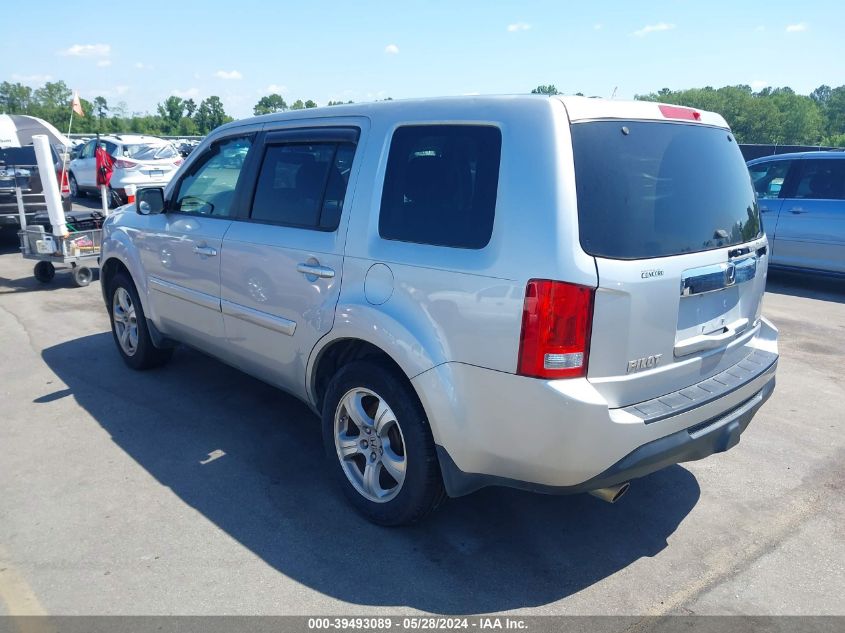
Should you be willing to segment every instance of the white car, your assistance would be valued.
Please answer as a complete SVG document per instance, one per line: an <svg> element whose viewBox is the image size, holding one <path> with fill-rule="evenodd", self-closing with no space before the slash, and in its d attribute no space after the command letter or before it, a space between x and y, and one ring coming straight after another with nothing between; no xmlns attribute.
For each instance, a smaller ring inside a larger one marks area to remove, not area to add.
<svg viewBox="0 0 845 633"><path fill-rule="evenodd" d="M110 183L112 191L121 201L126 201L125 185L134 185L138 187L163 187L167 185L183 161L182 157L170 142L156 137L139 135L100 136L99 141L115 160L113 172ZM93 139L85 144L79 153L78 157L71 161L69 169L69 185L72 197L81 197L87 192L97 192L95 151L97 140Z"/></svg>

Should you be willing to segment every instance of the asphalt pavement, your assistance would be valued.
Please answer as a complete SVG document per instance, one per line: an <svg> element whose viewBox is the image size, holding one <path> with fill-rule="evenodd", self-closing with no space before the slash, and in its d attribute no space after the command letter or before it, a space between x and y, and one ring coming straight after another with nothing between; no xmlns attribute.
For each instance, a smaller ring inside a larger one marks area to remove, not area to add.
<svg viewBox="0 0 845 633"><path fill-rule="evenodd" d="M41 286L7 234L0 250L0 613L99 614L402 614L416 612L470 614L509 611L525 614L845 614L845 384L845 283L771 274L763 311L780 329L781 358L776 391L732 451L635 480L628 495L612 506L588 496L555 497L491 488L448 502L424 524L390 530L373 526L351 511L328 475L316 417L299 401L195 351L179 348L168 367L139 374L126 369L115 351L98 283L76 289L67 273L59 272L51 284Z"/></svg>

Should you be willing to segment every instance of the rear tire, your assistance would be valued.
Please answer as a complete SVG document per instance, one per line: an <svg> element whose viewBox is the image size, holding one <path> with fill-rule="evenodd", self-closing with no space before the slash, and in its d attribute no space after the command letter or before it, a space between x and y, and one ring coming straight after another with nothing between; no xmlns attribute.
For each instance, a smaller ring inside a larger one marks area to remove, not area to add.
<svg viewBox="0 0 845 633"><path fill-rule="evenodd" d="M172 358L173 348L162 349L155 347L151 339L142 305L134 284L129 276L122 272L117 272L110 282L108 296L108 309L111 322L113 336L118 352L129 367L136 370L146 370L161 366Z"/></svg>
<svg viewBox="0 0 845 633"><path fill-rule="evenodd" d="M368 361L356 361L341 368L329 383L324 400L322 418L324 447L332 470L349 502L370 521L383 526L407 525L422 520L446 498L433 438L423 408L406 377L383 365Z"/></svg>

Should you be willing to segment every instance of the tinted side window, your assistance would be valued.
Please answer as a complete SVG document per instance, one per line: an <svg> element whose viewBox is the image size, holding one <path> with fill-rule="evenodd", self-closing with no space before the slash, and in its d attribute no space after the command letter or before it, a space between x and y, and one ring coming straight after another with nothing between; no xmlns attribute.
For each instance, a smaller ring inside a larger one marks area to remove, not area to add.
<svg viewBox="0 0 845 633"><path fill-rule="evenodd" d="M749 169L757 196L761 199L767 199L778 198L781 192L792 162L791 160L779 160L760 163L750 166Z"/></svg>
<svg viewBox="0 0 845 633"><path fill-rule="evenodd" d="M178 192L173 206L176 212L227 217L234 215L232 204L243 164L251 144L251 139L246 137L228 139L214 145L209 152L180 182Z"/></svg>
<svg viewBox="0 0 845 633"><path fill-rule="evenodd" d="M381 204L379 231L382 238L417 243L453 247L479 249L487 245L491 237L495 210L501 149L501 132L497 127L476 125L401 126L394 132L388 158Z"/></svg>
<svg viewBox="0 0 845 633"><path fill-rule="evenodd" d="M95 139L85 144L81 154L81 158L94 158L94 152L96 143Z"/></svg>
<svg viewBox="0 0 845 633"><path fill-rule="evenodd" d="M348 143L323 143L272 145L267 148L259 175L252 206L251 219L255 220L300 227L333 230L337 228L346 192L350 168L355 147Z"/></svg>
<svg viewBox="0 0 845 633"><path fill-rule="evenodd" d="M795 189L794 198L811 199L845 199L845 160L830 159L832 160L816 159L818 160L802 160L802 169L800 178Z"/></svg>

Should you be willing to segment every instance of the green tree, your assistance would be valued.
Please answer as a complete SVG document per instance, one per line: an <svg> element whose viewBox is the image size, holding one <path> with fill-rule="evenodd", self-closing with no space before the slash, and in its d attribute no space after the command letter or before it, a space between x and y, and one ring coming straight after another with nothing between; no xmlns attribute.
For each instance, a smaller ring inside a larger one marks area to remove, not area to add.
<svg viewBox="0 0 845 633"><path fill-rule="evenodd" d="M107 117L109 110L107 100L103 96L98 96L94 98L93 104L97 114L97 116L101 121Z"/></svg>
<svg viewBox="0 0 845 633"><path fill-rule="evenodd" d="M256 116L288 110L288 106L284 99L281 95L275 93L261 98L254 107L254 113Z"/></svg>
<svg viewBox="0 0 845 633"><path fill-rule="evenodd" d="M64 108L68 106L72 96L72 92L67 86L64 81L59 81L55 82L46 82L42 87L35 90L33 94L34 99L40 107L47 109Z"/></svg>
<svg viewBox="0 0 845 633"><path fill-rule="evenodd" d="M28 112L33 102L33 89L18 82L13 84L4 80L0 86L0 112L11 114L24 114Z"/></svg>
<svg viewBox="0 0 845 633"><path fill-rule="evenodd" d="M305 104L304 103L301 99L297 99L290 107L291 110L300 110L305 108Z"/></svg>
<svg viewBox="0 0 845 633"><path fill-rule="evenodd" d="M318 104L312 100L308 99L304 104L304 108L314 108L318 107Z"/></svg>
<svg viewBox="0 0 845 633"><path fill-rule="evenodd" d="M184 116L181 120L178 131L178 134L184 136L189 136L198 135L198 129L196 124L194 120L188 116Z"/></svg>
<svg viewBox="0 0 845 633"><path fill-rule="evenodd" d="M162 127L167 134L177 134L183 117L185 109L183 100L179 97L175 96L170 96L164 102L157 105L157 112L162 121Z"/></svg>
<svg viewBox="0 0 845 633"><path fill-rule="evenodd" d="M211 96L201 102L197 110L194 120L199 133L206 134L221 125L234 120L226 114L219 96Z"/></svg>
<svg viewBox="0 0 845 633"><path fill-rule="evenodd" d="M550 84L548 85L539 85L535 88L531 90L531 94L554 95L562 94L558 90L554 84Z"/></svg>
<svg viewBox="0 0 845 633"><path fill-rule="evenodd" d="M191 97L183 102L185 116L189 118L193 117L197 109L197 104Z"/></svg>

